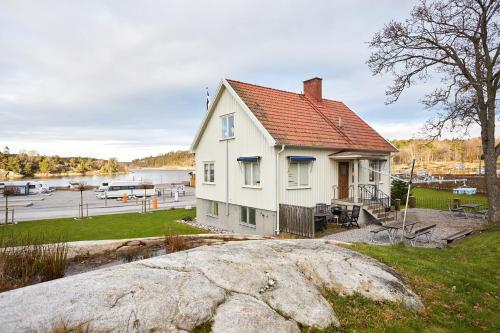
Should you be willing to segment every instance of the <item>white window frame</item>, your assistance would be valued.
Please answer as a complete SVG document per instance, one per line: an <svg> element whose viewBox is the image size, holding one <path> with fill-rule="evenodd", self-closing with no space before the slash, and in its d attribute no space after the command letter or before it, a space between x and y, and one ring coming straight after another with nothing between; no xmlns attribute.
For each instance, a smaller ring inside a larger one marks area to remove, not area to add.
<svg viewBox="0 0 500 333"><path fill-rule="evenodd" d="M220 117L221 119L221 129L220 127L221 140L227 140L232 139L236 136L234 134L235 120L234 113L230 113L232 114L227 114ZM232 117L232 134L228 129L227 131L225 126L229 126L229 119L231 119Z"/></svg>
<svg viewBox="0 0 500 333"><path fill-rule="evenodd" d="M251 207L241 206L240 209L240 224L247 227L256 228L256 217L257 213L256 209ZM250 213L253 209L254 214L253 215L254 218L253 225L250 221ZM242 218L243 212L245 212L245 219L247 220L243 221Z"/></svg>
<svg viewBox="0 0 500 333"><path fill-rule="evenodd" d="M243 187L254 188L261 188L261 173L260 162L258 161L254 161L250 162L243 162ZM250 167L250 182L248 185L246 182L246 172L248 167ZM258 181L255 177L255 172L254 172L257 167L259 171L258 174L259 176Z"/></svg>
<svg viewBox="0 0 500 333"><path fill-rule="evenodd" d="M211 217L217 217L219 216L218 213L219 210L218 203L217 201L209 201L208 207L208 211L207 215Z"/></svg>
<svg viewBox="0 0 500 333"><path fill-rule="evenodd" d="M287 182L287 189L291 190L298 189L309 189L311 188L310 181L310 175L311 165L312 165L311 161L291 161L288 163ZM297 166L296 185L291 186L290 183L290 166L293 164L297 164ZM303 169L304 168L308 169L307 170L307 184L305 185L301 185L301 169Z"/></svg>
<svg viewBox="0 0 500 333"><path fill-rule="evenodd" d="M207 161L203 162L203 168L204 168L203 172L203 176L204 184L215 184L215 162L213 161ZM207 174L206 172L207 164L209 169L208 176L208 180L207 178ZM212 174L212 172L209 171L213 171L213 172L213 180L211 176ZM211 165L211 170L210 168Z"/></svg>

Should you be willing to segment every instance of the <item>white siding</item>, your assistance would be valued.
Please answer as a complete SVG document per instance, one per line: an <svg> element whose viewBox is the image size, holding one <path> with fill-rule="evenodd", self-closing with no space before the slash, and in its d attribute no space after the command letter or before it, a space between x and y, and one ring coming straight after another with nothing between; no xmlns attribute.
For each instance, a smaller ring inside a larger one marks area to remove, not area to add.
<svg viewBox="0 0 500 333"><path fill-rule="evenodd" d="M197 175L196 194L198 198L213 200L226 203L226 173L229 180L229 203L273 211L275 210L275 162L274 147L270 147L264 136L230 93L224 89L197 147L196 152L196 171ZM244 169L242 164L237 162L237 158L244 156L260 156L261 189L248 188L244 187ZM230 140L220 140L221 134L221 125L220 116L230 113L234 113L235 133L235 138ZM204 184L203 161L215 161L215 185ZM219 208L219 214L225 214L225 205L221 204ZM228 152L228 170L226 170L226 148Z"/></svg>
<svg viewBox="0 0 500 333"><path fill-rule="evenodd" d="M336 161L331 159L327 156L333 152L330 150L310 149L286 148L280 155L280 203L311 207L318 203L324 203L329 204L333 196L333 185L338 184L338 166ZM288 175L288 167L289 163L287 156L296 156L313 156L317 159L310 164L309 185L310 188L304 189L287 189Z"/></svg>

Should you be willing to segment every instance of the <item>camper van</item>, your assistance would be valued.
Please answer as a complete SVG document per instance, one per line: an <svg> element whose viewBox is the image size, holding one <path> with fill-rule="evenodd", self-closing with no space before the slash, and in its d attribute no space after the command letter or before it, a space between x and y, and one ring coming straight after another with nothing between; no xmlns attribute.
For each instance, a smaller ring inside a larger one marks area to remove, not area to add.
<svg viewBox="0 0 500 333"><path fill-rule="evenodd" d="M136 181L119 181L115 182L110 182L107 189L105 191L96 193L97 198L102 199L109 198L122 198L125 194L130 197L134 196L137 197L148 197L152 196L156 194L154 186L152 183L147 183Z"/></svg>
<svg viewBox="0 0 500 333"><path fill-rule="evenodd" d="M46 183L37 181L15 181L13 182L5 182L3 186L6 189L11 189L14 191L14 195L19 195L40 194L49 193L53 191Z"/></svg>

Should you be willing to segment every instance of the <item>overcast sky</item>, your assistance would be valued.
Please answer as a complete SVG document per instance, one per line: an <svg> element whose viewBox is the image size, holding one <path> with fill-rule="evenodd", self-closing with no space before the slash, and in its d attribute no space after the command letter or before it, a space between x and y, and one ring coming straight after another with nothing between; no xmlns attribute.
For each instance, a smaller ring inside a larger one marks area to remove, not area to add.
<svg viewBox="0 0 500 333"><path fill-rule="evenodd" d="M57 154L64 156L118 157L120 161L188 148L205 112L205 86L213 94L221 78L228 78L300 92L303 80L316 76L323 77L323 96L343 101L388 139L410 137L418 132L423 123L431 114L418 103L426 88L422 85L411 90L395 105L385 106L385 88L390 82L390 77L372 77L366 63L370 52L366 42L389 20L406 18L412 6L412 1L245 1L41 1L1 0L0 5L0 146L8 145L12 151L35 150L42 154Z"/></svg>

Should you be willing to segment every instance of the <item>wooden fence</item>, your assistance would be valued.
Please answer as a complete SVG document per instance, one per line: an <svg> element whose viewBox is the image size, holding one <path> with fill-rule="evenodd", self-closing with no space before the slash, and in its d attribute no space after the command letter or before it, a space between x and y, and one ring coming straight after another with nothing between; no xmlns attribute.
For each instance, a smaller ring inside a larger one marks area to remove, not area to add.
<svg viewBox="0 0 500 333"><path fill-rule="evenodd" d="M310 238L314 238L314 208L281 204L279 205L280 213L279 222L280 228L280 232L286 232L297 235Z"/></svg>

